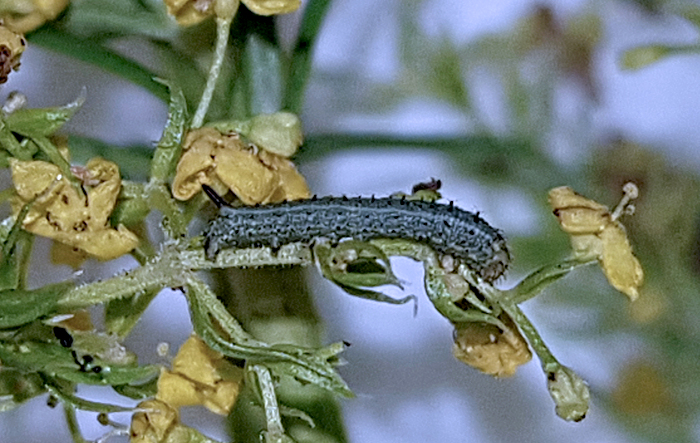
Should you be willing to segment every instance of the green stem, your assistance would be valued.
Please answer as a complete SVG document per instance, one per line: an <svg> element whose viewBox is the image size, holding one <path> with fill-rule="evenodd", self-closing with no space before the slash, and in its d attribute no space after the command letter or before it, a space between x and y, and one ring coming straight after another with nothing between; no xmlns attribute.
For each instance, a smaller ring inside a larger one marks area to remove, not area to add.
<svg viewBox="0 0 700 443"><path fill-rule="evenodd" d="M29 235L25 237L26 239L21 250L19 261L19 273L17 287L19 289L26 289L29 277L29 269L30 265L31 253L34 241L34 235Z"/></svg>
<svg viewBox="0 0 700 443"><path fill-rule="evenodd" d="M559 370L562 366L554 356L546 345L536 329L518 306L512 303L506 302L499 303L503 309L512 319L518 326L518 327L525 336L540 360L543 370L548 374Z"/></svg>
<svg viewBox="0 0 700 443"><path fill-rule="evenodd" d="M109 413L116 412L127 412L133 410L133 408L125 407L103 403L96 402L80 398L62 389L56 381L48 377L43 376L44 386L50 394L57 398L64 405L73 409L78 409L86 411Z"/></svg>
<svg viewBox="0 0 700 443"><path fill-rule="evenodd" d="M74 407L64 403L63 407L66 421L70 433L74 443L88 443L83 437L79 427Z"/></svg>
<svg viewBox="0 0 700 443"><path fill-rule="evenodd" d="M145 89L161 100L167 102L169 98L169 93L166 86L153 80L159 75L139 64L123 57L91 39L83 39L49 26L45 26L27 36L29 42L45 48L91 64L123 78Z"/></svg>
<svg viewBox="0 0 700 443"><path fill-rule="evenodd" d="M214 55L207 80L206 85L191 124L191 128L198 128L202 126L212 98L225 56L233 17L216 19L217 27L217 37L215 46Z"/></svg>
<svg viewBox="0 0 700 443"><path fill-rule="evenodd" d="M265 437L265 441L275 442L280 441L284 438L284 428L282 423L274 385L270 371L262 365L254 365L250 368L256 374L258 384L262 397L267 427L267 431L264 433Z"/></svg>

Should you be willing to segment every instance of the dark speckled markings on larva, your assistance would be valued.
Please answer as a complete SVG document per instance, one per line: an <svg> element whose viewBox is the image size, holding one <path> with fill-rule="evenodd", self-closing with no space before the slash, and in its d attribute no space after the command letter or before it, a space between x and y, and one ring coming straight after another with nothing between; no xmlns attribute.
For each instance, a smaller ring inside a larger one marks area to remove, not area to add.
<svg viewBox="0 0 700 443"><path fill-rule="evenodd" d="M491 226L476 214L448 205L429 202L394 198L326 197L249 207L231 207L209 187L204 185L205 191L219 207L219 216L211 221L204 233L206 254L212 260L221 249L230 248L268 247L275 249L287 244L297 242L311 243L318 238L326 238L335 243L346 238L365 240L384 238L413 240L427 245L443 256L448 255L462 262L475 271L486 281L494 281L504 273L509 263L509 255L505 240L499 231Z"/></svg>

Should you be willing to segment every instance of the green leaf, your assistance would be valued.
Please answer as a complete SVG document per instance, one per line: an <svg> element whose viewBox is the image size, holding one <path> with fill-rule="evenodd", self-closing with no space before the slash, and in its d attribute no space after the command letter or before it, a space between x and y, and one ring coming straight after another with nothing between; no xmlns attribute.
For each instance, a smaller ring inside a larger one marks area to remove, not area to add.
<svg viewBox="0 0 700 443"><path fill-rule="evenodd" d="M0 292L0 329L11 328L17 327L35 320L52 312L56 307L58 299L69 289L74 286L73 282L69 281L56 284L48 285L35 290L8 290Z"/></svg>
<svg viewBox="0 0 700 443"><path fill-rule="evenodd" d="M84 88L78 97L72 102L60 107L42 108L21 108L5 116L5 122L7 126L12 132L20 134L26 137L45 137L51 135L63 126L81 107L85 100L86 91Z"/></svg>
<svg viewBox="0 0 700 443"><path fill-rule="evenodd" d="M159 289L153 289L142 293L135 295L137 296L109 301L105 310L105 325L108 332L116 334L120 337L126 337L137 323L151 302L160 291Z"/></svg>
<svg viewBox="0 0 700 443"><path fill-rule="evenodd" d="M363 288L384 285L394 285L401 288L400 283L391 270L389 259L380 249L367 242L348 240L333 247L327 244L317 243L314 247L314 253L323 275L329 280L351 295L362 298L390 304L404 304L412 300L416 302L416 297L412 295L399 299L395 299L382 293Z"/></svg>
<svg viewBox="0 0 700 443"><path fill-rule="evenodd" d="M162 1L146 0L91 0L89 1L76 2L71 5L65 25L70 32L80 36L100 39L113 34L134 35L142 35L157 39L170 39L176 36L179 28L176 22L167 14L165 6Z"/></svg>
<svg viewBox="0 0 700 443"><path fill-rule="evenodd" d="M591 261L583 261L571 259L551 265L547 265L534 271L524 278L518 285L511 289L504 292L505 299L512 303L519 304L530 299L535 297L551 284L566 276L570 272L577 267L584 266L596 262L595 260Z"/></svg>
<svg viewBox="0 0 700 443"><path fill-rule="evenodd" d="M121 395L137 400L142 400L153 397L157 394L157 384L158 378L155 377L144 383L136 384L113 385L112 388Z"/></svg>
<svg viewBox="0 0 700 443"><path fill-rule="evenodd" d="M343 347L323 348L319 350L308 349L289 345L278 345L272 346L254 339L244 331L236 319L232 317L206 284L195 278L190 278L186 292L188 299L194 331L210 348L231 358L247 360L248 365L259 363L268 366L275 364L278 370L305 383L313 383L338 395L349 397L353 394L333 367L337 363L336 354L342 351ZM229 337L222 336L222 332ZM333 351L329 354L329 348Z"/></svg>
<svg viewBox="0 0 700 443"><path fill-rule="evenodd" d="M367 242L348 240L333 246L327 244L319 243L314 246L314 251L325 277L339 284L356 287L372 287L384 285L394 285L401 288L400 283L392 271L388 257L377 247Z"/></svg>
<svg viewBox="0 0 700 443"><path fill-rule="evenodd" d="M168 119L162 135L156 147L151 164L151 180L166 181L175 170L181 152L183 139L186 128L187 118L187 106L185 97L181 89L166 82L161 80L165 84L169 87L171 95L168 112Z"/></svg>
<svg viewBox="0 0 700 443"><path fill-rule="evenodd" d="M85 356L75 354L75 349L66 348L57 343L47 343L27 341L18 344L12 343L0 342L0 359L5 367L15 368L27 372L40 372L52 377L60 378L71 382L95 385L121 385L142 382L157 376L160 370L160 366L154 365L139 366L133 365L116 365L95 357L90 364L82 367L75 361ZM93 368L100 368L99 372Z"/></svg>
<svg viewBox="0 0 700 443"><path fill-rule="evenodd" d="M268 39L266 35L252 33L247 37L243 62L243 70L247 88L248 106L248 111L251 116L278 110L281 105L281 97L282 91L280 49L276 42ZM269 21L269 26L274 29L273 22Z"/></svg>
<svg viewBox="0 0 700 443"><path fill-rule="evenodd" d="M300 114L303 108L305 89L312 70L313 48L320 29L332 0L310 0L305 4L304 13L296 42L292 52L291 57L287 66L285 90L281 109Z"/></svg>
<svg viewBox="0 0 700 443"><path fill-rule="evenodd" d="M0 146L9 153L12 157L26 161L31 160L33 155L37 151L29 149L22 145L21 145L15 136L8 127L3 117L3 119L0 119Z"/></svg>
<svg viewBox="0 0 700 443"><path fill-rule="evenodd" d="M0 291L16 289L20 287L24 279L25 269L28 263L28 256L30 255L33 242L33 236L25 231L19 230L17 236L14 248L11 253L3 256L3 260L0 264Z"/></svg>

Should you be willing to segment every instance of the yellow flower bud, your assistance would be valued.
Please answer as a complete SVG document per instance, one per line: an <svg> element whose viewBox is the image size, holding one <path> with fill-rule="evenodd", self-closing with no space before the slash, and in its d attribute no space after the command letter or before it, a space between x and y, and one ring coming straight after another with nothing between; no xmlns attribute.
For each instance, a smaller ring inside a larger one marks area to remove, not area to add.
<svg viewBox="0 0 700 443"><path fill-rule="evenodd" d="M478 322L459 323L455 325L453 355L459 360L487 374L497 377L505 377L514 375L518 366L526 363L531 360L532 355L526 342L511 319L502 315L501 319L508 329L502 332L496 325Z"/></svg>
<svg viewBox="0 0 700 443"><path fill-rule="evenodd" d="M284 112L279 112L272 114L261 114L254 117L249 121L250 128L248 133L243 133L250 141L269 152L285 157L290 157L294 155L303 142L303 134L300 120L295 114Z"/></svg>

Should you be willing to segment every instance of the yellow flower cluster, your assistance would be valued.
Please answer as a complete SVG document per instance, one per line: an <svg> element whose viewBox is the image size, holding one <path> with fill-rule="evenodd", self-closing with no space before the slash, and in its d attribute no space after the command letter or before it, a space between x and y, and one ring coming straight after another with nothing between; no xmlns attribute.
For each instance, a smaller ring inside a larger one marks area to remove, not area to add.
<svg viewBox="0 0 700 443"><path fill-rule="evenodd" d="M138 406L139 413L133 414L130 431L130 443L182 443L196 441L210 441L200 437L194 430L180 423L178 409L183 406L202 405L218 414L227 415L231 411L240 391L243 378L244 370L230 363L220 354L211 350L203 341L193 334L182 346L173 361L173 370L163 370L159 378L156 398L141 402Z"/></svg>
<svg viewBox="0 0 700 443"><path fill-rule="evenodd" d="M18 70L20 63L20 57L26 46L26 41L23 35L19 34L0 24L0 84L5 83L6 82L11 71Z"/></svg>
<svg viewBox="0 0 700 443"><path fill-rule="evenodd" d="M181 26L190 26L196 24L213 15L218 13L216 8L226 11L230 14L235 11L241 1L249 9L253 12L259 15L272 15L289 13L297 10L301 4L301 0L164 0L168 13L174 17ZM217 3L225 3L226 5L217 5Z"/></svg>
<svg viewBox="0 0 700 443"><path fill-rule="evenodd" d="M643 281L643 270L639 262L632 252L624 227L617 219L630 200L636 198L637 188L632 183L625 186L626 196L612 215L607 207L578 194L568 187L559 187L549 191L549 202L563 230L570 235L575 257L582 260L597 258L610 284L633 300L637 299L639 295L638 289Z"/></svg>
<svg viewBox="0 0 700 443"><path fill-rule="evenodd" d="M310 192L304 178L298 172L292 162L282 156L270 153L264 150L247 146L237 134L223 134L212 128L201 128L188 133L183 146L183 153L178 164L172 187L173 195L180 200L187 200L200 191L202 184L210 185L218 191L227 188L234 192L243 202L250 205L255 204L309 198Z"/></svg>
<svg viewBox="0 0 700 443"><path fill-rule="evenodd" d="M12 180L18 197L13 203L14 214L18 214L24 204L34 201L22 224L24 229L37 235L47 237L83 251L101 260L109 260L127 253L135 248L140 241L137 236L121 225L114 228L109 225L108 219L115 206L121 187L118 165L100 158L94 158L84 167L72 167L73 174L80 178L87 195L77 190L67 177L63 176L58 166L44 161L22 161L11 159Z"/></svg>
<svg viewBox="0 0 700 443"><path fill-rule="evenodd" d="M69 4L71 0L3 0L0 4L0 19L7 26L14 31L20 33L26 33L38 28L46 22L54 20Z"/></svg>
<svg viewBox="0 0 700 443"><path fill-rule="evenodd" d="M233 365L224 359L222 355L212 350L200 339L193 334L180 348L177 355L173 361L172 370L162 370L158 382L158 392L156 398L175 408L193 405L202 405L214 412L221 415L227 415L231 410L239 393L243 374L243 369Z"/></svg>

